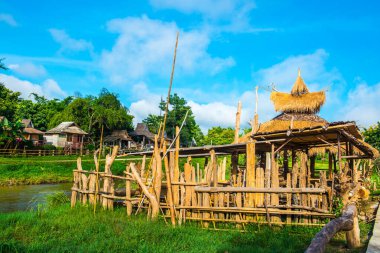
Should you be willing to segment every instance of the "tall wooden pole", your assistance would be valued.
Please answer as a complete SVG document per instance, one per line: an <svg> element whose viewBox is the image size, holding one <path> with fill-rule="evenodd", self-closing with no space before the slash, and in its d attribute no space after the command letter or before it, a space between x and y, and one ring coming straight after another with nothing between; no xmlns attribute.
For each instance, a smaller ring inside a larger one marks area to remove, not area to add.
<svg viewBox="0 0 380 253"><path fill-rule="evenodd" d="M235 129L234 143L238 143L239 139L240 124L241 110L241 101L239 101L238 104L236 116Z"/></svg>
<svg viewBox="0 0 380 253"><path fill-rule="evenodd" d="M99 173L100 161L102 149L103 143L103 136L104 126L102 125L101 131L100 144L98 158L96 166L96 178L95 193L94 208L93 210L95 215L96 209L97 201L99 189Z"/></svg>
<svg viewBox="0 0 380 253"><path fill-rule="evenodd" d="M161 134L161 147L164 139L166 123L167 119L168 109L170 101L170 97L172 86L174 74L175 69L176 57L177 50L178 44L179 32L177 32L176 41L174 52L171 75L167 98L165 110L163 124L163 128Z"/></svg>

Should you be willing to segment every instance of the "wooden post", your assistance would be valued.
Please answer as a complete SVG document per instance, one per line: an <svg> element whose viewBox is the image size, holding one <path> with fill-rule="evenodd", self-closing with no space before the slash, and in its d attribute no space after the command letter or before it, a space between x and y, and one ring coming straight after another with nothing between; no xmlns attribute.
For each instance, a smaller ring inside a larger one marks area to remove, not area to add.
<svg viewBox="0 0 380 253"><path fill-rule="evenodd" d="M341 154L341 144L340 137L340 133L337 133L338 147L338 161L339 169L340 173L342 171L342 167Z"/></svg>
<svg viewBox="0 0 380 253"><path fill-rule="evenodd" d="M291 188L292 187L291 184L291 177L290 173L287 173L286 180L286 186L287 188ZM289 193L286 195L287 203L286 201L287 206L291 206L292 204L292 200L291 202L292 197L291 193ZM286 218L286 223L291 223L291 215L287 215Z"/></svg>
<svg viewBox="0 0 380 253"><path fill-rule="evenodd" d="M156 168L155 170L156 172L154 180L154 190L157 197L158 202L160 203L161 190L162 180L162 162L160 152L158 145L158 137L159 136L155 135L154 158L156 161Z"/></svg>
<svg viewBox="0 0 380 253"><path fill-rule="evenodd" d="M166 157L165 155L164 161L165 171L166 175L167 189L167 199L170 211L171 218L171 222L174 227L176 223L175 218L175 212L173 200L173 196L171 180L171 175L170 168L167 155ZM163 148L163 153L165 154L166 152L166 143L164 143Z"/></svg>
<svg viewBox="0 0 380 253"><path fill-rule="evenodd" d="M265 173L265 186L266 188L270 188L271 186L271 165L272 167L271 160L271 153L267 152L266 153L266 162L265 166L266 164Z"/></svg>
<svg viewBox="0 0 380 253"><path fill-rule="evenodd" d="M241 101L239 101L238 104L237 111L236 115L235 128L234 143L238 143L239 139L240 124L241 110Z"/></svg>
<svg viewBox="0 0 380 253"><path fill-rule="evenodd" d="M127 179L126 182L126 208L127 214L129 217L132 213L132 209L131 194L131 181ZM126 174L130 172L130 167L128 164L126 167Z"/></svg>
<svg viewBox="0 0 380 253"><path fill-rule="evenodd" d="M237 183L238 165L238 156L239 158L238 152L237 154L236 152L231 155L231 168L232 166L231 173L232 181L233 185L236 185Z"/></svg>
<svg viewBox="0 0 380 253"><path fill-rule="evenodd" d="M152 209L151 213L151 217L152 219L156 219L158 217L159 211L159 203L157 199L156 198L155 194L150 193L147 187L143 182L136 168L134 163L131 163L130 166L132 173L137 182L150 202Z"/></svg>
<svg viewBox="0 0 380 253"><path fill-rule="evenodd" d="M246 158L247 162L246 167L246 186L249 187L255 187L255 144L254 142L250 142L246 144ZM248 202L245 206L250 207L255 207L254 198L254 194L250 193L251 194L247 194Z"/></svg>
<svg viewBox="0 0 380 253"><path fill-rule="evenodd" d="M176 126L176 136L178 136L175 143L174 163L174 169L173 176L173 180L178 182L180 174L179 169L179 153L180 143L179 128L180 127ZM178 185L174 185L173 188L173 195L174 205L179 205L179 187Z"/></svg>

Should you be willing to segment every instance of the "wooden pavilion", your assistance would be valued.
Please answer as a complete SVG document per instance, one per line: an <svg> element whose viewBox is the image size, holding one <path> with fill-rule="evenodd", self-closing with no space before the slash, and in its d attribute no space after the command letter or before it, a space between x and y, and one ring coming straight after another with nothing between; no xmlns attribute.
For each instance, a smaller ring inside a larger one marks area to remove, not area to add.
<svg viewBox="0 0 380 253"><path fill-rule="evenodd" d="M162 209L164 217L170 217L173 224L194 220L200 221L202 226L218 228L220 224L231 222L242 228L248 223L288 224L299 225L322 225L335 216L337 198L345 205L368 197L368 176L371 171L371 160L379 156L379 152L364 141L355 122L336 122L330 123L316 115L325 101L325 91L310 92L299 73L290 93L273 91L270 97L276 109L280 114L268 122L254 125L253 131L232 144L185 148L180 148L178 127L173 143L174 147L166 151L167 145L160 146L156 135L154 151L137 152L129 155L142 155L141 163L130 163L123 176L113 176L110 167L117 154L116 146L112 156L107 158L106 171L100 173L100 191L88 191L87 184L94 190L96 173L79 169L75 171L72 204L76 202L78 192L82 202L86 203L88 197L91 204L96 202L95 194L99 194L105 209L112 209L115 200L122 200L125 204L129 215L134 210L149 209L148 215L155 218ZM328 158L328 170L316 169L315 163L316 155ZM126 190L124 195L115 193L114 180L125 180ZM131 182L136 182L141 190L132 192ZM89 181L80 181L85 174L89 174ZM240 122L238 112L236 122Z"/></svg>

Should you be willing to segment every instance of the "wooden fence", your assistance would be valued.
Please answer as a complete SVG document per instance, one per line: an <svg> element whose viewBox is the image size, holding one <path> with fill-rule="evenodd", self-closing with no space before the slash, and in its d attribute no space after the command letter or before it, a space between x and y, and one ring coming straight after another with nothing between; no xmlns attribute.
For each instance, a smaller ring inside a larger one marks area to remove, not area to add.
<svg viewBox="0 0 380 253"><path fill-rule="evenodd" d="M308 176L306 168L294 166L292 173L286 174L286 179L279 179L278 165L269 161L266 168L254 167L254 172L250 171L251 165L240 167L233 163L237 170L232 173L230 180L226 178L226 157L218 160L215 152L211 150L208 161L203 169L198 164L192 162L190 155L183 167L179 168L178 153L171 152L162 159L162 154L156 152L150 164L146 164L146 156L140 164L131 163L127 165L123 176L112 175L111 166L117 154L117 147L111 155L107 155L104 172L86 171L81 168L80 159L77 167L74 171L74 184L72 190L72 206L78 201L84 204L91 204L100 203L104 209L112 209L117 202L125 205L129 215L136 213L143 209L148 210L148 215L154 218L161 212L162 216L171 219L173 224L182 224L188 221L199 221L203 227L210 227L210 223L215 228L221 223L235 223L239 227L243 227L248 223L255 223L301 225L321 225L335 216L332 212L332 195L331 186L325 172L320 173L319 178L312 180ZM163 172L162 167L166 168L164 176Z"/></svg>
<svg viewBox="0 0 380 253"><path fill-rule="evenodd" d="M75 155L79 155L83 154L84 155L88 155L92 152L91 151L87 149L86 150L74 149L70 149L64 150L66 149L48 150L44 150L24 149L0 149L0 156L11 157L19 157L40 156L54 156Z"/></svg>

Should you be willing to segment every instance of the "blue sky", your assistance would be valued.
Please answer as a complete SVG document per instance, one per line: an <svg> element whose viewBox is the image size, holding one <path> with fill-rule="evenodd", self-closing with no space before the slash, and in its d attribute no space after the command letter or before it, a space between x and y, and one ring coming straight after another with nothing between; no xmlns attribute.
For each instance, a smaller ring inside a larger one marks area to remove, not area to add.
<svg viewBox="0 0 380 253"><path fill-rule="evenodd" d="M380 112L377 107L380 90L380 79L377 68L380 54L380 20L378 13L380 4L375 1L296 1L195 0L191 1L161 0L139 1L71 1L46 0L37 2L24 0L0 1L0 57L4 58L9 70L0 74L0 81L5 83L10 89L21 91L26 98L32 91L51 98L59 98L79 92L84 95L97 93L104 87L119 94L122 101L136 117L135 122L142 120L149 113L158 113L157 103L166 94L169 81L176 31L180 32L176 69L173 90L188 100L203 131L214 125L233 126L236 106L240 99L243 104L243 126L247 127L254 110L254 86L259 85L259 121L268 120L276 114L269 100L268 86L272 84L280 91L289 91L297 75L297 69L301 68L303 78L311 90L327 89L327 101L321 112L322 116L331 121L342 120L356 120L360 126L367 126L380 120Z"/></svg>

